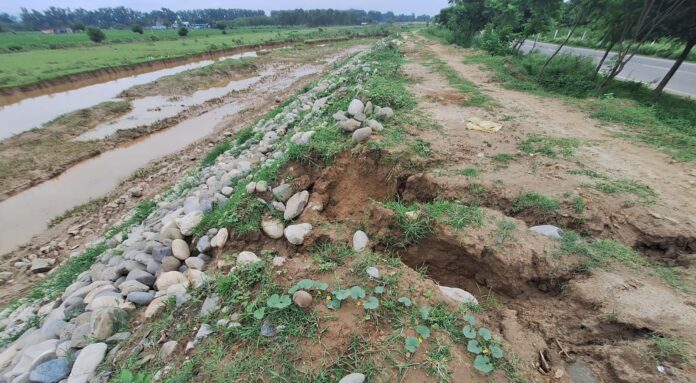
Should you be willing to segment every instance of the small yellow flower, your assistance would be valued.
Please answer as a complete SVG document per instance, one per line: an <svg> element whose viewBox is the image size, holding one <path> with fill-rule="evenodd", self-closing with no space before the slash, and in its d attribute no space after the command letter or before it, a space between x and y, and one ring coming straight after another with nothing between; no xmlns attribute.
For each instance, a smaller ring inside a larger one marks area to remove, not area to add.
<svg viewBox="0 0 696 383"><path fill-rule="evenodd" d="M326 298L327 301L330 301L332 299L330 295L327 295Z"/></svg>
<svg viewBox="0 0 696 383"><path fill-rule="evenodd" d="M490 350L488 348L484 348L483 350L483 354L486 355L490 354Z"/></svg>
<svg viewBox="0 0 696 383"><path fill-rule="evenodd" d="M424 341L422 337L419 337L418 339L419 343L423 343L423 341Z"/></svg>
<svg viewBox="0 0 696 383"><path fill-rule="evenodd" d="M362 304L362 301L357 301L356 305L359 306L363 305Z"/></svg>

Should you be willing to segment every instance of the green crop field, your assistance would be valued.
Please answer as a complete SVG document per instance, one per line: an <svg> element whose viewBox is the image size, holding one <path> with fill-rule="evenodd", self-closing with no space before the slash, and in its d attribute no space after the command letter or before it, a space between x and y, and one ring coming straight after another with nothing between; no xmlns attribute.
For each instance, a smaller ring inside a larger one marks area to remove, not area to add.
<svg viewBox="0 0 696 383"><path fill-rule="evenodd" d="M155 31L147 31L142 35L122 30L106 30L107 39L104 43L96 44L89 41L84 33L48 35L37 32L11 33L0 33L0 51L14 45L22 47L22 52L0 53L0 88L6 88L27 85L64 76L105 68L130 65L162 59L181 57L207 52L213 52L245 45L287 41L306 41L376 35L384 32L384 27L363 27L301 28L253 28L231 29L225 34L218 30L192 30L187 37L178 37L175 30ZM59 48L47 48L53 44ZM155 41L148 36L157 36Z"/></svg>

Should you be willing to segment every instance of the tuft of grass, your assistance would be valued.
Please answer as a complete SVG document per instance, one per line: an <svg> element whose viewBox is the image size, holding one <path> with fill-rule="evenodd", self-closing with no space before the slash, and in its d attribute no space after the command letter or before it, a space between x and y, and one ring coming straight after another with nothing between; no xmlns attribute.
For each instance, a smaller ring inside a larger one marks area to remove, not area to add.
<svg viewBox="0 0 696 383"><path fill-rule="evenodd" d="M397 222L402 230L403 239L396 244L400 246L406 246L420 241L433 231L433 222L435 221L449 226L456 230L460 230L472 226L479 227L483 225L484 217L480 208L476 206L470 206L451 201L437 201L430 203L417 203L410 205L406 205L401 201L392 201L382 205L396 213Z"/></svg>
<svg viewBox="0 0 696 383"><path fill-rule="evenodd" d="M496 238L496 244L501 245L507 242L511 242L515 240L514 234L513 233L517 226L513 221L507 219L503 219L498 222L495 234Z"/></svg>
<svg viewBox="0 0 696 383"><path fill-rule="evenodd" d="M149 200L140 203L135 209L133 214L126 220L120 224L111 228L104 234L104 238L109 239L120 233L125 233L133 226L142 222L156 209L157 205L155 201Z"/></svg>
<svg viewBox="0 0 696 383"><path fill-rule="evenodd" d="M336 243L324 243L314 246L310 251L310 255L317 265L320 272L332 271L340 266L344 265L346 259L354 254L354 253L351 247L344 243L334 242Z"/></svg>
<svg viewBox="0 0 696 383"><path fill-rule="evenodd" d="M245 143L254 136L253 127L250 126L242 129L237 132L236 137L236 141L237 145L241 145ZM266 117L268 117L273 118L270 115Z"/></svg>
<svg viewBox="0 0 696 383"><path fill-rule="evenodd" d="M418 204L408 206L400 201L386 202L383 206L394 211L396 214L397 221L402 231L403 239L398 245L405 246L418 242L431 233L433 229L432 224L432 217L422 210Z"/></svg>
<svg viewBox="0 0 696 383"><path fill-rule="evenodd" d="M460 230L471 226L480 227L483 225L484 217L480 208L476 206L468 206L457 202L447 201L437 201L427 204L423 204L425 211L434 219L439 222L450 226L456 230Z"/></svg>
<svg viewBox="0 0 696 383"><path fill-rule="evenodd" d="M653 334L650 339L652 343L648 349L644 350L642 354L648 357L658 363L663 363L676 360L684 364L692 366L694 356L690 351L689 344L683 340L679 338L667 335Z"/></svg>
<svg viewBox="0 0 696 383"><path fill-rule="evenodd" d="M578 175L583 175L587 176L591 178L604 179L607 177L593 170L587 169L572 169L567 171L569 174Z"/></svg>
<svg viewBox="0 0 696 383"><path fill-rule="evenodd" d="M574 210L577 214L581 214L585 211L586 205L585 201L581 196L578 196L573 200L572 205Z"/></svg>
<svg viewBox="0 0 696 383"><path fill-rule="evenodd" d="M217 158L225 152L231 149L231 143L226 140L216 146L205 156L201 162L201 167L205 167L209 166L213 164Z"/></svg>
<svg viewBox="0 0 696 383"><path fill-rule="evenodd" d="M514 158L514 154L504 153L497 153L491 157L493 161L506 165L510 164Z"/></svg>
<svg viewBox="0 0 696 383"><path fill-rule="evenodd" d="M646 203L650 203L654 202L658 195L652 188L648 186L635 181L627 180L610 180L596 183L593 187L598 190L606 194L627 193L637 196L640 201Z"/></svg>
<svg viewBox="0 0 696 383"><path fill-rule="evenodd" d="M511 211L514 213L519 213L524 211L533 210L545 215L555 213L559 208L559 203L554 199L538 193L525 193L518 197L514 202Z"/></svg>
<svg viewBox="0 0 696 383"><path fill-rule="evenodd" d="M552 158L557 158L559 154L565 157L570 157L574 155L576 150L580 145L580 143L577 139L571 138L566 138L552 137L544 135L530 135L524 140L518 143L518 149L529 154L540 154Z"/></svg>
<svg viewBox="0 0 696 383"><path fill-rule="evenodd" d="M480 173L479 169L475 168L466 168L464 169L460 170L456 173L462 175L468 178L474 178L479 177Z"/></svg>

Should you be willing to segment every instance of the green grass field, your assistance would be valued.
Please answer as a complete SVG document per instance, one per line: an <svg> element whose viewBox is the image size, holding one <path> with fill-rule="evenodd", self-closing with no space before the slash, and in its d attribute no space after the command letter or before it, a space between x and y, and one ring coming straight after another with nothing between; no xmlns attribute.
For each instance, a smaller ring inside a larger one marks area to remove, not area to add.
<svg viewBox="0 0 696 383"><path fill-rule="evenodd" d="M0 53L0 68L0 88L6 88L27 85L64 76L105 68L131 65L155 60L188 56L205 52L213 52L238 46L287 41L306 41L375 35L384 32L384 27L370 26L366 27L297 28L257 28L229 29L225 35L218 30L192 30L187 38L178 37L175 30L155 31L147 31L142 35L122 30L106 30L107 39L104 43L96 44L89 41L84 33L57 35L46 35L39 32L9 33L0 33ZM8 53L10 46L21 46L23 51ZM150 36L157 36L157 41L151 40ZM49 49L51 45L57 49Z"/></svg>

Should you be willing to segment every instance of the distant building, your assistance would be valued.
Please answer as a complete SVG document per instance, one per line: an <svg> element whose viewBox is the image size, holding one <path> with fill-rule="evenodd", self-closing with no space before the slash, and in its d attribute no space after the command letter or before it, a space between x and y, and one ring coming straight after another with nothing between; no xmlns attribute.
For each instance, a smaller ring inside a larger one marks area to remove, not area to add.
<svg viewBox="0 0 696 383"><path fill-rule="evenodd" d="M190 28L195 29L208 29L210 28L210 24L206 23L203 23L199 24L190 24Z"/></svg>
<svg viewBox="0 0 696 383"><path fill-rule="evenodd" d="M167 27L163 25L154 25L149 28L152 30L163 30L167 29Z"/></svg>
<svg viewBox="0 0 696 383"><path fill-rule="evenodd" d="M42 33L47 34L70 34L74 33L73 29L68 27L64 28L60 28L46 29L41 30Z"/></svg>

